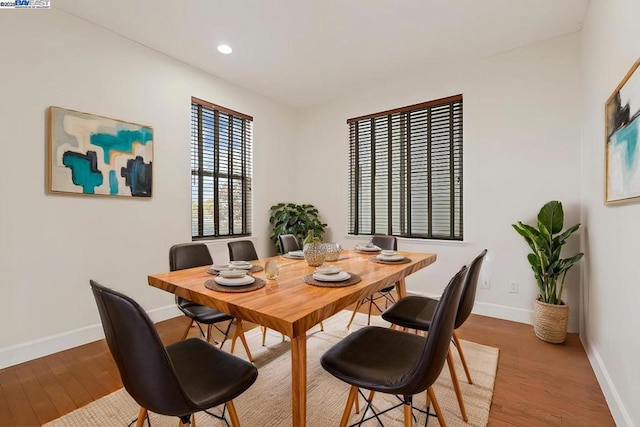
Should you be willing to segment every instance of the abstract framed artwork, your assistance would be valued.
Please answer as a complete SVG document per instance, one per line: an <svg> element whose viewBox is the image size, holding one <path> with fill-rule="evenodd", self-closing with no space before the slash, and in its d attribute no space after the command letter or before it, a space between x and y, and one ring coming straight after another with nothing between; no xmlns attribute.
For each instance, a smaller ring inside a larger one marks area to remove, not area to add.
<svg viewBox="0 0 640 427"><path fill-rule="evenodd" d="M153 131L152 127L52 106L49 111L48 158L48 192L53 193L66 193L88 195L142 197L152 197Z"/></svg>
<svg viewBox="0 0 640 427"><path fill-rule="evenodd" d="M640 59L633 66L606 102L605 107L605 126L606 130L605 153L605 204L616 204L640 201L640 148L639 143L640 131L640 71L636 72L640 64Z"/></svg>

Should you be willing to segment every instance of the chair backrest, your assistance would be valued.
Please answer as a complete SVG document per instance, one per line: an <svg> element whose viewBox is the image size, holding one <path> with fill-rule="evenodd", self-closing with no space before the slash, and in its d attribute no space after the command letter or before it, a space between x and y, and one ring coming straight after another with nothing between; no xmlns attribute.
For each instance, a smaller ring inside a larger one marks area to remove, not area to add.
<svg viewBox="0 0 640 427"><path fill-rule="evenodd" d="M468 267L464 266L454 275L445 289L433 315L432 322L421 352L412 369L406 374L406 383L401 393L405 395L412 395L425 390L436 381L443 367L449 348L465 276Z"/></svg>
<svg viewBox="0 0 640 427"><path fill-rule="evenodd" d="M241 240L237 241L228 242L228 246L229 254L230 261L246 261L257 260L258 256L252 241L248 240Z"/></svg>
<svg viewBox="0 0 640 427"><path fill-rule="evenodd" d="M377 246L384 250L397 250L397 240L395 236L381 235L374 235L372 239L372 243Z"/></svg>
<svg viewBox="0 0 640 427"><path fill-rule="evenodd" d="M466 277L459 306L454 329L459 328L467 319L471 313L475 302L475 297L479 275L484 260L487 253L487 249L484 249L471 263Z"/></svg>
<svg viewBox="0 0 640 427"><path fill-rule="evenodd" d="M183 244L177 244L172 246L169 251L169 259L170 271L173 271L203 266L212 265L213 261L208 248L204 243L185 243ZM192 303L189 301L177 295L175 297L175 302L179 307L186 303Z"/></svg>
<svg viewBox="0 0 640 427"><path fill-rule="evenodd" d="M108 346L119 370L125 389L139 405L153 412L168 415L182 415L192 413L193 404L184 392L164 346L153 324L143 309L132 299L120 293L105 287L92 280L90 283L98 308Z"/></svg>
<svg viewBox="0 0 640 427"><path fill-rule="evenodd" d="M170 271L173 271L203 266L212 265L213 261L208 248L204 243L186 243L172 246L169 251L169 259Z"/></svg>
<svg viewBox="0 0 640 427"><path fill-rule="evenodd" d="M298 241L294 234L282 234L278 236L279 243L281 254L286 254L292 251L297 251L301 249Z"/></svg>

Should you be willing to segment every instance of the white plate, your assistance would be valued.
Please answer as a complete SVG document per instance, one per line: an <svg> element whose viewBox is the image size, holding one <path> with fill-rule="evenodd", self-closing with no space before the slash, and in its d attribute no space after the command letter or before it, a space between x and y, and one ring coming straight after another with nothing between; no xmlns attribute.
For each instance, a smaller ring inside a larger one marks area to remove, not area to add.
<svg viewBox="0 0 640 427"><path fill-rule="evenodd" d="M376 252L381 250L381 248L377 246L356 245L355 248L356 250L370 252Z"/></svg>
<svg viewBox="0 0 640 427"><path fill-rule="evenodd" d="M226 278L218 276L214 278L217 283L224 286L243 286L248 285L254 283L255 278L247 275L241 278Z"/></svg>
<svg viewBox="0 0 640 427"><path fill-rule="evenodd" d="M248 261L230 261L229 264L229 266L234 267L238 267L251 266L250 262Z"/></svg>
<svg viewBox="0 0 640 427"><path fill-rule="evenodd" d="M388 256L390 256L397 255L397 251L393 250L381 250L381 255Z"/></svg>
<svg viewBox="0 0 640 427"><path fill-rule="evenodd" d="M297 250L299 251L291 251L286 254L292 257L295 257L304 258L304 254L302 250Z"/></svg>
<svg viewBox="0 0 640 427"><path fill-rule="evenodd" d="M315 273L316 273L324 275L330 275L337 274L343 271L342 268L335 266L326 266L324 267L320 267L316 268Z"/></svg>
<svg viewBox="0 0 640 427"><path fill-rule="evenodd" d="M221 270L219 271L219 275L225 278L241 278L247 275L247 270L243 269L232 269L230 270Z"/></svg>
<svg viewBox="0 0 640 427"><path fill-rule="evenodd" d="M381 254L376 257L376 258L383 261L400 261L404 259L405 257L401 255L383 255Z"/></svg>
<svg viewBox="0 0 640 427"><path fill-rule="evenodd" d="M314 273L312 277L316 280L321 281L330 282L334 282L347 280L352 276L347 272L343 271L337 274L324 274Z"/></svg>
<svg viewBox="0 0 640 427"><path fill-rule="evenodd" d="M252 267L252 265L250 264L231 264L228 266L232 269L250 270Z"/></svg>

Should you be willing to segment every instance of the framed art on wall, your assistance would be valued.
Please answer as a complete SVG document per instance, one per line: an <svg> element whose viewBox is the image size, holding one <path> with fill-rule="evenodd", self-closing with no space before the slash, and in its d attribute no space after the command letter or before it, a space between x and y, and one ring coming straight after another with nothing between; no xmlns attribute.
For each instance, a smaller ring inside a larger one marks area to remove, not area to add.
<svg viewBox="0 0 640 427"><path fill-rule="evenodd" d="M147 126L52 106L49 110L48 154L48 191L52 193L65 193L91 195L140 197L152 197L153 129Z"/></svg>
<svg viewBox="0 0 640 427"><path fill-rule="evenodd" d="M640 64L640 59L632 67L605 104L605 127L606 131L605 152L605 204L614 204L640 201L640 149L639 145L640 113L640 71L636 71Z"/></svg>

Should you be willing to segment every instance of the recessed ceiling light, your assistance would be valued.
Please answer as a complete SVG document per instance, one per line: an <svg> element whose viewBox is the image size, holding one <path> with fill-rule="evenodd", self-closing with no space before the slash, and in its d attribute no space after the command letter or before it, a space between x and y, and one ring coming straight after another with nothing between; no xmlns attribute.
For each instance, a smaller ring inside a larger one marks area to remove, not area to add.
<svg viewBox="0 0 640 427"><path fill-rule="evenodd" d="M223 54L228 54L232 53L232 48L229 46L225 44L222 44L217 47L217 49L218 51Z"/></svg>

